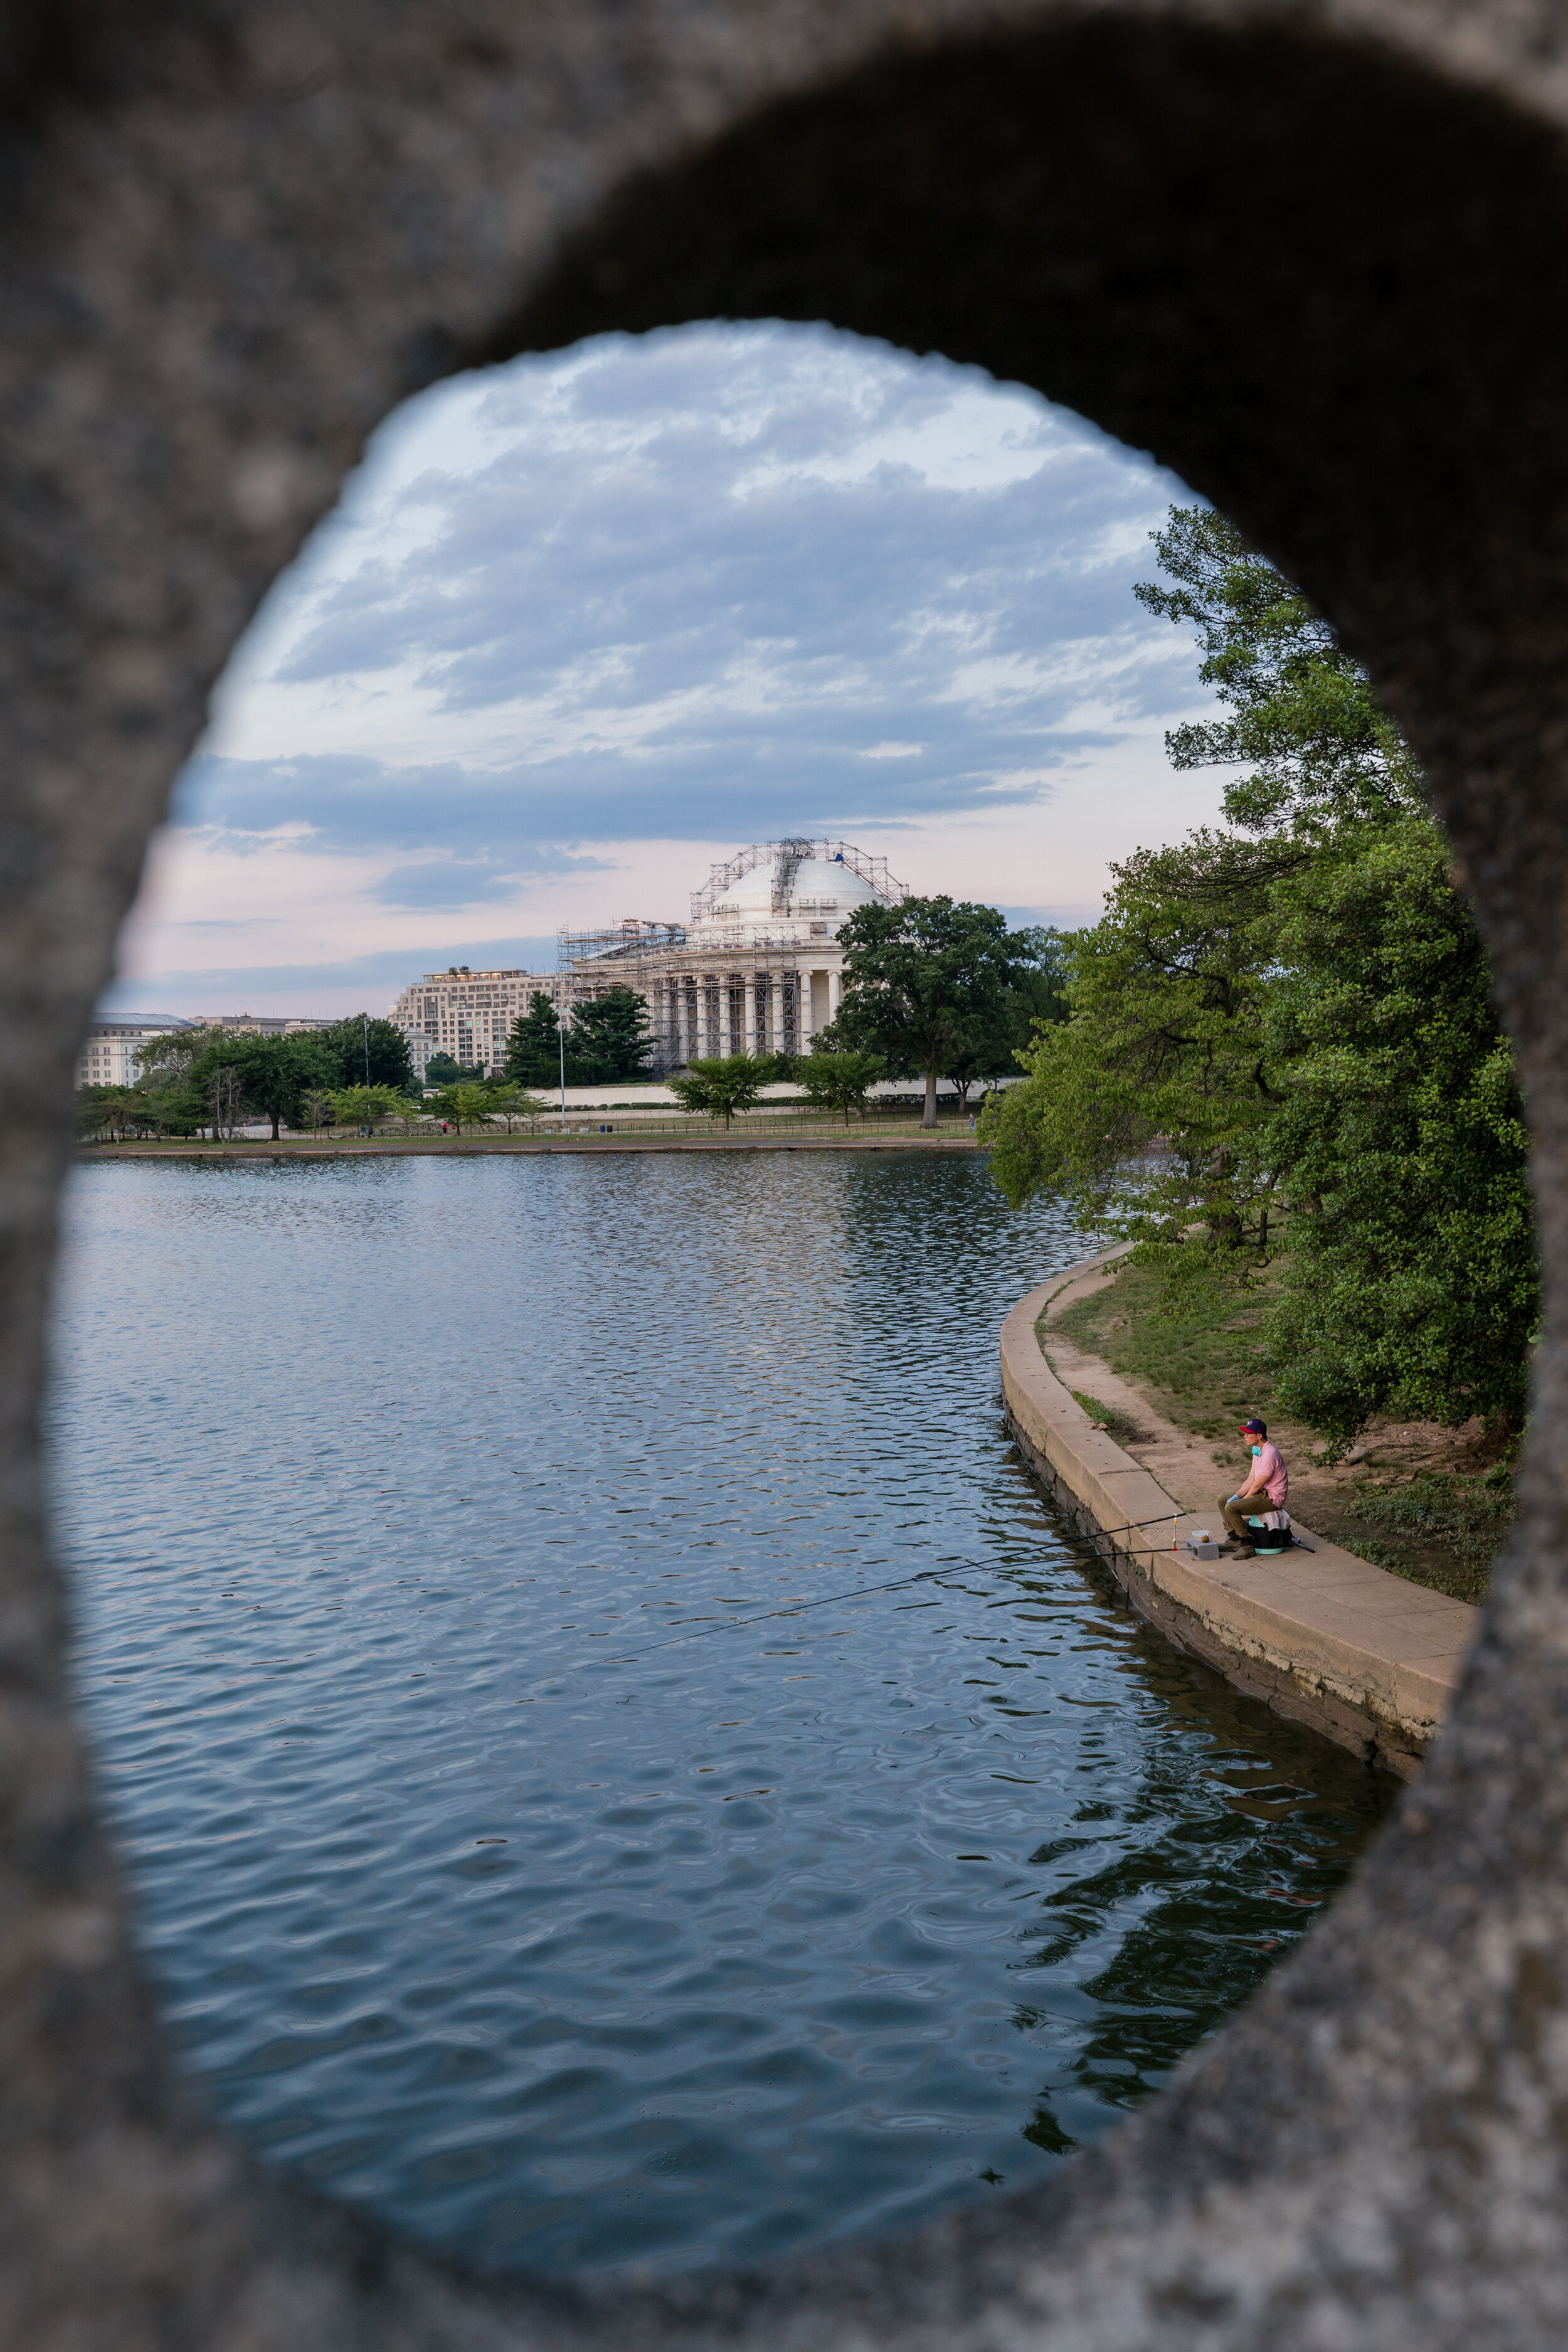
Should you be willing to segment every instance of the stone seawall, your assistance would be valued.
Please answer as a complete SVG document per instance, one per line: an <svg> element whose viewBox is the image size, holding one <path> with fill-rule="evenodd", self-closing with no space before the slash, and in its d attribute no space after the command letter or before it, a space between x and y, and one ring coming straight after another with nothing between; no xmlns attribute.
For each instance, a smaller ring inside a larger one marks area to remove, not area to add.
<svg viewBox="0 0 1568 2352"><path fill-rule="evenodd" d="M1185 1510L1158 1480L1097 1427L1050 1369L1037 1337L1037 1322L1074 1276L1045 1284L1020 1301L1003 1324L1001 1380L1010 1430L1033 1471L1095 1545L1139 1612L1181 1648L1214 1665L1237 1687L1402 1777L1410 1777L1447 1710L1481 1612L1395 1576L1297 1525L1297 1532L1310 1548L1252 1560L1194 1559L1184 1548L1186 1534L1204 1524L1219 1532L1215 1515Z"/></svg>

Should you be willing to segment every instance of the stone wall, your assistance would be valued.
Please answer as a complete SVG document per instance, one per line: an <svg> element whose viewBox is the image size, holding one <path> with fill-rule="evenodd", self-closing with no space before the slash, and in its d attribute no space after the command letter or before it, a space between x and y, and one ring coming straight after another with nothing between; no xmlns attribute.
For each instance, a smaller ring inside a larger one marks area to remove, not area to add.
<svg viewBox="0 0 1568 2352"><path fill-rule="evenodd" d="M1568 1598L1563 1591L1564 850L1568 685L1568 15L1561 0L11 0L0 12L4 136L0 894L0 2328L28 2349L658 2344L804 2347L1448 2347L1555 2345L1568 2318ZM257 2173L171 2068L139 1976L63 1675L68 1612L46 1546L37 1444L45 1307L73 1065L143 852L226 651L390 404L456 365L599 330L711 314L819 317L1027 381L1158 456L1225 508L1300 581L1366 661L1420 752L1486 929L1531 1104L1551 1318L1516 1535L1452 1717L1389 1832L1306 1946L1156 2103L1037 2195L944 2221L912 2242L649 2295L588 2297L464 2280Z"/></svg>

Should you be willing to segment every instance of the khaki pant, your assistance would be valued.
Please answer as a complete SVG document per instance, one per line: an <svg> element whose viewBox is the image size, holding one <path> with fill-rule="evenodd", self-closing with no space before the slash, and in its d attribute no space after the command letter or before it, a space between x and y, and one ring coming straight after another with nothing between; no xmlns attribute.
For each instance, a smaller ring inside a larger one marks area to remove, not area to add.
<svg viewBox="0 0 1568 2352"><path fill-rule="evenodd" d="M1276 1541L1279 1539L1271 1530L1255 1528L1248 1524L1248 1514L1262 1517L1273 1508L1267 1493L1248 1496L1244 1500L1226 1500L1220 1507L1226 1525L1230 1534L1244 1543Z"/></svg>

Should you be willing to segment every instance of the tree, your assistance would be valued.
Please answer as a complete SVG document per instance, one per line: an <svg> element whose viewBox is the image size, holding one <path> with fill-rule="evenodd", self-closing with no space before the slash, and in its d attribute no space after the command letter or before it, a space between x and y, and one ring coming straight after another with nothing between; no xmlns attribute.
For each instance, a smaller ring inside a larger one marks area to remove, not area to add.
<svg viewBox="0 0 1568 2352"><path fill-rule="evenodd" d="M841 1110L847 1129L851 1108L863 1114L869 1090L883 1074L883 1065L874 1054L822 1046L795 1063L794 1076L815 1107L829 1110Z"/></svg>
<svg viewBox="0 0 1568 2352"><path fill-rule="evenodd" d="M201 1081L214 1140L232 1140L236 1129L246 1118L243 1072L236 1064L216 1057L202 1067Z"/></svg>
<svg viewBox="0 0 1568 2352"><path fill-rule="evenodd" d="M121 1140L130 1133L145 1134L154 1123L146 1095L121 1084L81 1087L77 1094L77 1131L83 1139L108 1133Z"/></svg>
<svg viewBox="0 0 1568 2352"><path fill-rule="evenodd" d="M493 1107L489 1093L479 1085L466 1084L443 1090L437 1099L437 1108L441 1116L448 1119L460 1134L464 1125L474 1126L486 1124Z"/></svg>
<svg viewBox="0 0 1568 2352"><path fill-rule="evenodd" d="M1139 583L1132 593L1149 610L1196 629L1205 652L1197 675L1230 709L1218 721L1184 725L1166 734L1166 751L1176 769L1248 763L1254 772L1226 784L1223 804L1227 822L1249 832L1311 836L1356 818L1379 819L1422 810L1418 767L1393 722L1376 705L1365 673L1340 646L1331 627L1278 568L1247 543L1232 523L1213 509L1172 508L1164 530L1152 535L1160 567L1177 584Z"/></svg>
<svg viewBox="0 0 1568 2352"><path fill-rule="evenodd" d="M531 996L528 1010L515 1018L509 1034L504 1069L506 1076L522 1086L554 1086L560 1081L561 1045L557 1015L551 999L543 991L535 990Z"/></svg>
<svg viewBox="0 0 1568 2352"><path fill-rule="evenodd" d="M833 1045L875 1053L897 1074L919 1074L925 1081L924 1126L935 1127L937 1079L944 1076L957 1083L963 1100L977 1076L1010 1065L1016 1045L1019 967L1004 919L996 909L940 896L858 907L837 935L847 950L844 971L846 995L830 1033Z"/></svg>
<svg viewBox="0 0 1568 2352"><path fill-rule="evenodd" d="M1387 1410L1458 1425L1474 1412L1517 1429L1527 1409L1530 1342L1541 1309L1526 1130L1512 1055L1490 1003L1489 962L1468 908L1450 885L1447 845L1429 819L1414 815L1380 828L1352 855L1321 858L1274 897L1279 974L1266 998L1267 1049L1284 1073L1282 1102L1268 1124L1265 1146L1287 1174L1292 1206L1281 1293L1268 1320L1279 1402L1345 1445L1371 1413Z"/></svg>
<svg viewBox="0 0 1568 2352"><path fill-rule="evenodd" d="M1196 1225L1213 1248L1266 1250L1277 1182L1269 1159L1247 1147L1280 1097L1264 1045L1264 994L1273 950L1258 914L1280 863L1272 847L1204 830L1173 848L1139 852L1115 867L1104 919L1067 944L1068 987L1073 1019L1043 1024L1023 1058L1029 1076L987 1106L984 1133L993 1146L992 1172L1014 1206L1043 1189L1062 1192L1087 1223L1140 1242L1145 1255L1179 1246ZM1142 1159L1158 1138L1163 1150L1152 1161Z"/></svg>
<svg viewBox="0 0 1568 2352"><path fill-rule="evenodd" d="M1031 926L1010 934L1009 946L1018 971L1016 985L1018 1049L1028 1046L1036 1024L1064 1022L1068 1019L1068 949L1066 936L1055 927Z"/></svg>
<svg viewBox="0 0 1568 2352"><path fill-rule="evenodd" d="M493 1113L504 1118L509 1135L512 1132L514 1122L523 1118L532 1120L548 1114L549 1106L517 1087L503 1082L488 1089L488 1101Z"/></svg>
<svg viewBox="0 0 1568 2352"><path fill-rule="evenodd" d="M279 1140L281 1122L295 1127L302 1122L302 1097L308 1087L322 1086L331 1076L331 1066L311 1033L297 1033L288 1035L231 1035L210 1052L240 1072L246 1097L253 1110L270 1119L272 1140Z"/></svg>
<svg viewBox="0 0 1568 2352"><path fill-rule="evenodd" d="M391 1021L359 1013L336 1022L324 1031L310 1033L331 1079L339 1089L363 1085L384 1086L400 1094L414 1084L414 1066L407 1040Z"/></svg>
<svg viewBox="0 0 1568 2352"><path fill-rule="evenodd" d="M484 1082L486 1073L480 1065L461 1065L449 1054L442 1052L431 1055L426 1063L426 1075L427 1081L437 1086L456 1085L460 1083L478 1084Z"/></svg>
<svg viewBox="0 0 1568 2352"><path fill-rule="evenodd" d="M1200 630L1205 675L1231 716L1166 738L1176 764L1254 760L1254 771L1225 787L1226 825L1117 866L1103 922L1067 943L1068 1023L1036 1032L1027 1080L987 1111L994 1171L1012 1201L1058 1186L1092 1220L1119 1226L1174 1277L1198 1268L1242 1279L1268 1253L1283 1206L1286 1259L1267 1328L1280 1400L1342 1444L1380 1410L1458 1421L1478 1411L1518 1424L1538 1290L1522 1117L1511 1053L1490 1008L1487 956L1467 904L1451 885L1447 840L1417 798L1415 764L1358 670L1296 589L1216 516L1174 509L1156 545L1178 589L1140 589L1144 603Z"/></svg>
<svg viewBox="0 0 1568 2352"><path fill-rule="evenodd" d="M331 1099L334 1125L344 1127L369 1128L373 1132L378 1121L397 1115L406 1100L399 1088L389 1085L366 1086L359 1085L333 1090Z"/></svg>
<svg viewBox="0 0 1568 2352"><path fill-rule="evenodd" d="M628 987L619 985L576 1006L568 1024L564 1042L564 1076L568 1084L589 1085L631 1080L643 1076L652 1045L646 1000ZM527 1012L515 1018L509 1034L505 1075L523 1086L557 1086L562 1074L562 1045L555 1008L544 991L533 992Z"/></svg>
<svg viewBox="0 0 1568 2352"><path fill-rule="evenodd" d="M669 1087L686 1110L722 1118L727 1130L733 1114L752 1108L771 1076L771 1057L751 1055L742 1052L727 1056L693 1059L686 1073L670 1077Z"/></svg>
<svg viewBox="0 0 1568 2352"><path fill-rule="evenodd" d="M646 1075L646 1066L652 1045L646 998L623 985L576 1006L566 1037L567 1075L570 1082L594 1084L636 1079Z"/></svg>

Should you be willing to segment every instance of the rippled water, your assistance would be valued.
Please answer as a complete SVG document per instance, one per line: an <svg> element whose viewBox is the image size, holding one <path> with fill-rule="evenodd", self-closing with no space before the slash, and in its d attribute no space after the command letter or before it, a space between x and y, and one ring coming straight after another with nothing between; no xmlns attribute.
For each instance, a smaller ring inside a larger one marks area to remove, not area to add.
<svg viewBox="0 0 1568 2352"><path fill-rule="evenodd" d="M78 1574L81 1679L170 2020L223 2107L263 2150L468 2256L567 2269L746 2259L879 2226L1028 2180L1136 2099L1258 1981L1336 1886L1385 1805L1384 1784L1169 1653L1100 1581L1024 1474L1000 1427L994 1350L1001 1317L1025 1288L1082 1252L1058 1212L1007 1213L978 1161L845 1155L464 1159L84 1169L70 1191L54 1413L60 1514Z"/></svg>

